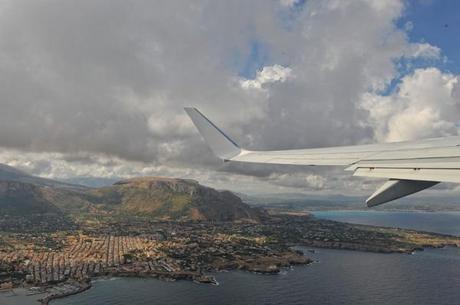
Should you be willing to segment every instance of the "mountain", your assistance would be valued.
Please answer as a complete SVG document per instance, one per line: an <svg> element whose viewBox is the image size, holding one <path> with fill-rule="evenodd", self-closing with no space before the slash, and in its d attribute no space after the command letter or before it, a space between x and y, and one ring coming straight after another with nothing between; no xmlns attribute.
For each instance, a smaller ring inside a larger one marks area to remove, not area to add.
<svg viewBox="0 0 460 305"><path fill-rule="evenodd" d="M263 215L260 209L252 208L242 202L239 197L228 191L220 191L204 186L193 180L156 177L147 177L124 180L107 187L91 188L81 186L33 176L3 164L0 168L0 216L8 215L25 216L29 215L46 214L69 217L87 215L140 216L166 220L228 221L258 221Z"/></svg>
<svg viewBox="0 0 460 305"><path fill-rule="evenodd" d="M42 190L50 188L47 187L15 181L0 181L0 231L21 232L28 232L47 231L51 232L59 230L72 229L77 228L76 223L63 211L47 198L46 194Z"/></svg>
<svg viewBox="0 0 460 305"><path fill-rule="evenodd" d="M366 209L365 201L367 197L336 195L319 195L296 193L278 193L274 194L255 194L251 195L241 194L237 195L251 206L265 208L272 208L290 211L309 211L332 210L359 210ZM447 196L437 195L436 197L421 194L410 197L402 198L384 205L375 207L372 209L386 211L400 210L409 211L460 211L460 205L458 196L452 195Z"/></svg>
<svg viewBox="0 0 460 305"><path fill-rule="evenodd" d="M97 205L102 205L108 207L104 210L112 210L122 213L137 215L148 215L156 218L171 219L225 221L248 220L258 220L260 216L260 211L250 207L241 201L239 197L228 191L220 191L201 185L196 180L158 177L144 177L120 181L111 186L90 190L87 194L91 197L87 199Z"/></svg>
<svg viewBox="0 0 460 305"><path fill-rule="evenodd" d="M0 213L4 215L14 215L18 216L30 214L41 214L45 213L58 214L62 214L58 207L57 207L44 196L40 186L28 183L24 183L16 181L0 181Z"/></svg>
<svg viewBox="0 0 460 305"><path fill-rule="evenodd" d="M87 189L87 187L81 185L63 182L45 178L34 176L13 167L4 164L0 164L0 182L12 182L12 181L32 184L38 186L47 186L56 188L60 188L74 190L80 190Z"/></svg>

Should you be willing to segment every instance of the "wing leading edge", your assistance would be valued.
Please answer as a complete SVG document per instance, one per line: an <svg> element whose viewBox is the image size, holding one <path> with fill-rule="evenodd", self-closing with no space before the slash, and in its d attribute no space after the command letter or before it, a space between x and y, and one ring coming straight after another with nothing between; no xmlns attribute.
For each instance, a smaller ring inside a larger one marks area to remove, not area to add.
<svg viewBox="0 0 460 305"><path fill-rule="evenodd" d="M388 178L387 182L380 188L366 201L368 206L374 206L397 199L430 187L440 182L449 182L460 183L460 136L391 143L304 149L271 151L251 151L240 147L196 108L184 108L199 131L214 153L223 160L228 161L274 164L304 165L311 166L319 165L336 166L344 166L356 176L382 178Z"/></svg>

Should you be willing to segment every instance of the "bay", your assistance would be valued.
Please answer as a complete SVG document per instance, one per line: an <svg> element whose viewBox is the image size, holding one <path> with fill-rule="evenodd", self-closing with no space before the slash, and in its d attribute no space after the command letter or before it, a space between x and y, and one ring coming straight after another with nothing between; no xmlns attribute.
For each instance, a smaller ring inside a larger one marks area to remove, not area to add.
<svg viewBox="0 0 460 305"><path fill-rule="evenodd" d="M414 305L460 305L460 248L430 249L410 255L404 254L381 254L339 250L317 249L312 253L306 248L300 248L317 262L308 266L299 266L284 271L278 275L262 275L238 271L219 273L215 274L220 286L204 285L186 281L168 282L151 279L122 278L94 281L92 289L80 294L51 302L54 305L143 305L176 304L225 305L243 304L248 305L267 304L310 304L391 305L395 304ZM365 212L336 211L332 212L318 212L317 217L351 222L390 226L396 226L454 234L459 234L460 213L447 213L448 221L441 221L446 216L439 213L395 212Z"/></svg>
<svg viewBox="0 0 460 305"><path fill-rule="evenodd" d="M338 210L334 211L321 211L313 212L314 216L319 218L358 224L372 225L404 228L460 236L460 212L433 212L411 211L396 211L398 212L388 211L358 210Z"/></svg>

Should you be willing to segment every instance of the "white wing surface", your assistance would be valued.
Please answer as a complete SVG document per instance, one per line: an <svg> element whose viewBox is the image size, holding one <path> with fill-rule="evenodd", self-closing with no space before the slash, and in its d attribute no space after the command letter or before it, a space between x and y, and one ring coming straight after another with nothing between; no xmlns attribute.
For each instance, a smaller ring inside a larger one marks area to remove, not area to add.
<svg viewBox="0 0 460 305"><path fill-rule="evenodd" d="M432 186L440 182L449 182L460 183L460 136L429 139L424 140L364 145L273 151L252 151L241 148L230 138L200 112L195 108L184 108L201 134L216 155L226 161L231 161L272 164L344 166L346 170L353 171L355 176L382 178L388 178L387 182L366 201L368 206L375 206L419 191Z"/></svg>

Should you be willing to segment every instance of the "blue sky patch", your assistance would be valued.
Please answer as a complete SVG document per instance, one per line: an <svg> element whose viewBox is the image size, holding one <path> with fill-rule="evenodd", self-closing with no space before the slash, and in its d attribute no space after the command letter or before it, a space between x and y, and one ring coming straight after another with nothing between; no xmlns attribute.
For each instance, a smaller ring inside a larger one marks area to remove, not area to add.
<svg viewBox="0 0 460 305"><path fill-rule="evenodd" d="M407 32L411 42L427 42L442 49L442 56L447 56L447 61L439 61L435 66L445 71L448 71L456 74L460 72L460 36L459 32L460 26L460 1L454 0L411 0L406 2L407 8L404 15L398 22L398 26L403 28L408 24L412 29Z"/></svg>

